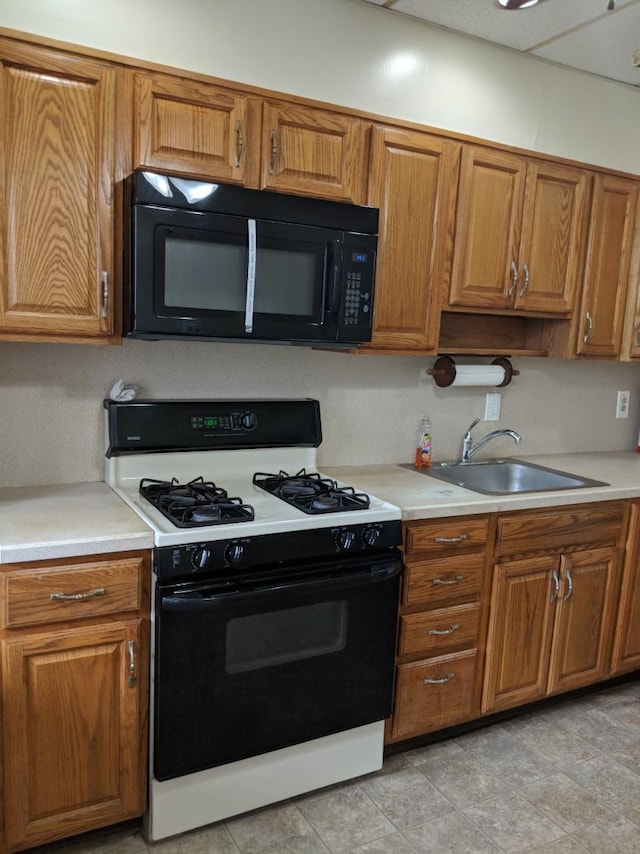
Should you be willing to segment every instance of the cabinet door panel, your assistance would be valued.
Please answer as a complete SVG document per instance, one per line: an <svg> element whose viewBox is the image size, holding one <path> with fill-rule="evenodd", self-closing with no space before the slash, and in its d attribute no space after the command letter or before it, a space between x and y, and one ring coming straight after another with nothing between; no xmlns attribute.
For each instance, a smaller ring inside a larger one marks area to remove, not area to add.
<svg viewBox="0 0 640 854"><path fill-rule="evenodd" d="M472 306L496 309L512 307L514 276L512 267L518 260L526 162L523 158L506 153L466 145L462 151L452 278L449 303L453 306Z"/></svg>
<svg viewBox="0 0 640 854"><path fill-rule="evenodd" d="M528 166L521 245L519 258L520 282L515 291L515 308L545 312L570 313L574 307L578 279L581 272L589 183L589 177L585 171L553 164L531 162Z"/></svg>
<svg viewBox="0 0 640 854"><path fill-rule="evenodd" d="M111 334L113 327L112 201L115 97L115 69L98 62L31 46L21 46L0 39L0 90L3 130L0 143L0 332L96 337ZM111 289L110 299L103 294L105 284Z"/></svg>
<svg viewBox="0 0 640 854"><path fill-rule="evenodd" d="M372 346L410 349L435 350L438 344L440 310L443 296L448 288L454 224L456 186L460 145L423 133L391 128L376 127L373 131L369 203L380 209L380 221Z"/></svg>
<svg viewBox="0 0 640 854"><path fill-rule="evenodd" d="M325 110L265 102L263 110L262 163L261 187L265 188L363 204L365 199L365 173L367 162L369 125L362 119Z"/></svg>
<svg viewBox="0 0 640 854"><path fill-rule="evenodd" d="M576 353L586 355L615 357L620 355L625 306L628 288L636 212L638 201L638 182L614 176L595 175L583 289Z"/></svg>
<svg viewBox="0 0 640 854"><path fill-rule="evenodd" d="M640 504L635 502L631 506L628 538L626 547L622 585L620 595L612 658L612 673L615 674L640 669Z"/></svg>
<svg viewBox="0 0 640 854"><path fill-rule="evenodd" d="M256 103L246 96L215 86L179 78L135 74L135 144L136 166L157 169L244 185L257 184L260 138Z"/></svg>
<svg viewBox="0 0 640 854"><path fill-rule="evenodd" d="M553 570L557 570L558 558L543 557L505 563L494 567L494 573L487 647L487 656L482 708L484 713L520 705L543 697L546 691L549 656L555 607Z"/></svg>
<svg viewBox="0 0 640 854"><path fill-rule="evenodd" d="M5 786L4 790L6 838L11 847L29 846L140 815L144 808L141 783L141 740L139 722L145 718L139 704L145 700L146 672L143 640L146 636L146 624L138 620L11 638L2 641ZM130 681L131 654L135 668L135 679Z"/></svg>
<svg viewBox="0 0 640 854"><path fill-rule="evenodd" d="M570 690L605 679L608 674L609 657L615 611L614 593L617 580L617 551L612 549L572 554L561 558L561 573L562 585L557 604L556 627L551 653L548 693Z"/></svg>

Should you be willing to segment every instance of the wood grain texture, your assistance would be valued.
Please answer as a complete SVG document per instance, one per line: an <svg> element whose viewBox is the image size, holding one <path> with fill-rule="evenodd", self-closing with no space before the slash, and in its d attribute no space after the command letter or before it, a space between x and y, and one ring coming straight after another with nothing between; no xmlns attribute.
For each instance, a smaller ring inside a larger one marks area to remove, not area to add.
<svg viewBox="0 0 640 854"><path fill-rule="evenodd" d="M467 550L477 550L487 543L489 535L489 517L479 517L443 518L407 523L404 528L404 546L405 554L413 559L421 556L430 558L435 556L449 554L453 551L458 554Z"/></svg>
<svg viewBox="0 0 640 854"><path fill-rule="evenodd" d="M640 669L640 502L631 502L628 532L625 548L625 553L619 602L619 608L614 635L611 670L613 675Z"/></svg>
<svg viewBox="0 0 640 854"><path fill-rule="evenodd" d="M411 561L406 564L403 586L402 601L403 605L419 605L430 609L479 600L485 556L481 553L456 556L424 561Z"/></svg>
<svg viewBox="0 0 640 854"><path fill-rule="evenodd" d="M112 201L115 98L115 70L97 62L34 47L28 48L0 39L0 99L4 129L1 140L0 195L0 332L105 337L113 331ZM102 316L103 299L103 270L112 289L106 318Z"/></svg>
<svg viewBox="0 0 640 854"><path fill-rule="evenodd" d="M477 646L480 626L480 606L476 604L467 604L458 606L402 615L400 619L399 655L419 657L435 656Z"/></svg>

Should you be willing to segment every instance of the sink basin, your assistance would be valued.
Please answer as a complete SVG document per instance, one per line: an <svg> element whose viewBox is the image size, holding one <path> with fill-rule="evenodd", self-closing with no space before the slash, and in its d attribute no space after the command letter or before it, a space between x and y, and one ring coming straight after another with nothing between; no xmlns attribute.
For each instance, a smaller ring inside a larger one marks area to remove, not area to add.
<svg viewBox="0 0 640 854"><path fill-rule="evenodd" d="M563 490L610 485L604 482L514 459L495 459L491 460L472 461L468 463L440 463L422 471L431 477L487 495L515 494Z"/></svg>

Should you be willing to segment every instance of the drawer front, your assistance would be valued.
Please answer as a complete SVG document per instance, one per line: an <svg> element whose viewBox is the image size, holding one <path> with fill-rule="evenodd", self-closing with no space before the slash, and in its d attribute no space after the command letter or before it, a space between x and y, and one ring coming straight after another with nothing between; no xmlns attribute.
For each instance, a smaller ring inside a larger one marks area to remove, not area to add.
<svg viewBox="0 0 640 854"><path fill-rule="evenodd" d="M31 568L11 570L0 574L0 595L2 603L0 628L16 628L29 625L52 623L93 616L141 609L142 572L146 562L141 555L130 558L43 568Z"/></svg>
<svg viewBox="0 0 640 854"><path fill-rule="evenodd" d="M437 519L422 523L410 523L406 525L405 534L405 552L408 557L419 552L428 552L429 556L449 552L454 548L483 547L487 541L489 522L488 518L461 518L452 519Z"/></svg>
<svg viewBox="0 0 640 854"><path fill-rule="evenodd" d="M411 655L420 654L434 656L476 646L478 638L480 609L479 605L464 605L456 607L403 615L400 619L400 636L399 651L400 655Z"/></svg>
<svg viewBox="0 0 640 854"><path fill-rule="evenodd" d="M478 602L480 597L484 560L484 555L459 556L420 562L409 562L406 567L403 589L403 606L421 605L429 609L443 608L460 604Z"/></svg>
<svg viewBox="0 0 640 854"><path fill-rule="evenodd" d="M624 517L624 505L621 501L595 505L582 505L578 507L557 507L552 510L502 516L498 520L496 553L502 554L525 553L529 551L564 550L573 545L616 546L621 536Z"/></svg>
<svg viewBox="0 0 640 854"><path fill-rule="evenodd" d="M477 653L475 649L453 655L443 656L428 661L399 665L395 705L391 734L392 740L397 741L448 727L479 716L476 695L476 671Z"/></svg>

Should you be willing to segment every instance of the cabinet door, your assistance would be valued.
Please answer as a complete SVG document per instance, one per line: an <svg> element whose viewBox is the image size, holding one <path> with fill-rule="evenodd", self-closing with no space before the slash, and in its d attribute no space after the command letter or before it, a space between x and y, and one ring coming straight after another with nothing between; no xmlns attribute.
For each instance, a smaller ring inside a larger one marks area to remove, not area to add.
<svg viewBox="0 0 640 854"><path fill-rule="evenodd" d="M366 197L365 179L368 154L368 137L369 125L362 119L321 109L268 102L263 106L262 161L261 187L267 189L363 204Z"/></svg>
<svg viewBox="0 0 640 854"><path fill-rule="evenodd" d="M146 621L136 620L28 635L23 634L1 641L3 682L2 692L4 755L4 793L6 842L12 849L30 846L141 815L144 810L144 735L140 725L146 718L144 711L147 685L145 643L148 629Z"/></svg>
<svg viewBox="0 0 640 854"><path fill-rule="evenodd" d="M594 183L583 289L576 347L576 352L583 355L616 357L620 355L625 305L628 288L636 212L638 201L638 182L614 176L596 174Z"/></svg>
<svg viewBox="0 0 640 854"><path fill-rule="evenodd" d="M548 693L571 690L603 680L608 676L613 626L617 604L618 552L614 549L602 549L563 556L560 561L561 590L558 597L549 672Z"/></svg>
<svg viewBox="0 0 640 854"><path fill-rule="evenodd" d="M640 669L640 504L634 502L631 506L628 537L626 547L622 582L612 658L612 673L617 674Z"/></svg>
<svg viewBox="0 0 640 854"><path fill-rule="evenodd" d="M442 298L448 288L454 224L456 190L460 145L428 134L395 128L375 127L373 133L368 204L380 208L380 218L372 347L433 351L437 348Z"/></svg>
<svg viewBox="0 0 640 854"><path fill-rule="evenodd" d="M521 157L504 152L466 145L462 151L452 278L449 303L453 306L470 306L489 309L511 308L516 281L520 242L520 234L526 170L526 161Z"/></svg>
<svg viewBox="0 0 640 854"><path fill-rule="evenodd" d="M574 308L577 285L582 269L589 184L589 174L582 170L558 164L532 162L528 164L522 232L518 266L519 280L514 292L514 308L539 312L569 314Z"/></svg>
<svg viewBox="0 0 640 854"><path fill-rule="evenodd" d="M247 96L209 84L173 77L137 73L135 77L134 149L136 166L219 180L231 183L256 186L260 159L259 148L260 142L258 103Z"/></svg>
<svg viewBox="0 0 640 854"><path fill-rule="evenodd" d="M541 698L546 694L548 667L556 599L560 584L558 572L558 558L553 556L508 562L495 566L490 611L482 711L489 712L520 705Z"/></svg>
<svg viewBox="0 0 640 854"><path fill-rule="evenodd" d="M114 157L115 69L104 63L52 50L0 39L0 97L3 131L0 137L0 332L15 337L33 335L76 339L105 337L113 332L113 297L112 201Z"/></svg>

